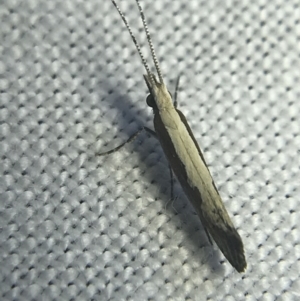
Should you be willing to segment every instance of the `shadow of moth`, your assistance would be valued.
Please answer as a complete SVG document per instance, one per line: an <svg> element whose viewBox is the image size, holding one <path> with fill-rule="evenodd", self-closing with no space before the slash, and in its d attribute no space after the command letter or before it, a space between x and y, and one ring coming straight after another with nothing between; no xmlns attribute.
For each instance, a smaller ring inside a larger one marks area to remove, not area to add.
<svg viewBox="0 0 300 301"><path fill-rule="evenodd" d="M151 129L144 128L136 133L124 143L118 147L101 155L114 152L133 139L144 129L157 137L167 158L172 170L176 176L184 191L197 213L205 229L207 235L210 242L212 237L224 255L234 268L239 272L244 272L247 266L244 251L243 243L240 236L234 226L221 199L220 195L213 180L203 155L183 113L177 109L177 101L173 102L172 98L164 82L158 60L157 59L148 28L140 2L136 0L150 49L157 76L151 72L139 45L124 15L114 0L111 0L119 13L132 39L141 59L146 72L144 76L145 81L150 93L147 98L147 105L152 108L154 116L154 124L155 134Z"/></svg>

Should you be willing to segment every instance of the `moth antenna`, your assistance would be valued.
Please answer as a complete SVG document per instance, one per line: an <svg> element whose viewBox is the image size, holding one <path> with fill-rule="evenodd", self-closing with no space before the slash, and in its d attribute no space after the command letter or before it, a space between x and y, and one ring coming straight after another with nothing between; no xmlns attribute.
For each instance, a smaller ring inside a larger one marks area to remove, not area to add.
<svg viewBox="0 0 300 301"><path fill-rule="evenodd" d="M124 23L131 37L136 48L141 59L148 76L154 84L155 81L154 80L153 74L152 74L145 58L143 54L142 53L140 45L138 44L136 39L125 17L125 16L115 1L116 0L111 0L111 1L116 8Z"/></svg>
<svg viewBox="0 0 300 301"><path fill-rule="evenodd" d="M152 41L151 37L146 20L144 14L143 10L140 4L139 0L136 0L137 5L139 9L140 14L143 24L147 38L148 43L150 48L151 53L155 67L155 68L157 72L160 83L162 84L164 83L160 67L155 51Z"/></svg>

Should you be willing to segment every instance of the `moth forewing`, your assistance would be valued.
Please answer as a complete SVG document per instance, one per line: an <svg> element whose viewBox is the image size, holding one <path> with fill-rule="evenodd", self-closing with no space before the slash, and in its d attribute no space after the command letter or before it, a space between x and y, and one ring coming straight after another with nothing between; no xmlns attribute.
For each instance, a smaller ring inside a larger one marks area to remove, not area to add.
<svg viewBox="0 0 300 301"><path fill-rule="evenodd" d="M174 108L170 108L160 111L154 109L154 127L165 154L177 178L200 218L203 224L230 263L240 272L244 271L246 267L246 263L242 241L233 224L227 212L215 185L205 161L202 153L182 112Z"/></svg>
<svg viewBox="0 0 300 301"><path fill-rule="evenodd" d="M185 118L182 112L175 108L173 104L172 98L164 82L148 28L139 0L136 0L147 38L155 68L157 72L158 79L151 71L141 51L141 49L124 15L114 0L111 0L118 11L136 47L147 73L144 77L150 94L147 98L147 104L153 109L154 117L154 126L156 134L173 171L200 218L205 228L215 241L227 259L237 271L241 272L245 270L247 265L244 253L244 249L242 241L233 224L227 212L215 185L203 155Z"/></svg>

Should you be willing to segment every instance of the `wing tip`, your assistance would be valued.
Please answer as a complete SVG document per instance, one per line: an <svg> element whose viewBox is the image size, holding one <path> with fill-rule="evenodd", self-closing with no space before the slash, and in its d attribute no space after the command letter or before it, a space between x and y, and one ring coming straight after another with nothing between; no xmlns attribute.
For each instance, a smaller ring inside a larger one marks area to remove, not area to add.
<svg viewBox="0 0 300 301"><path fill-rule="evenodd" d="M241 238L236 229L232 227L228 227L225 231L217 227L214 227L213 233L211 233L214 240L226 258L235 269L240 273L245 272L247 268L247 264L244 250L244 246Z"/></svg>
<svg viewBox="0 0 300 301"><path fill-rule="evenodd" d="M241 254L237 257L235 258L237 259L232 262L230 262L235 269L240 273L244 273L245 272L247 268L247 264L244 253L243 253Z"/></svg>

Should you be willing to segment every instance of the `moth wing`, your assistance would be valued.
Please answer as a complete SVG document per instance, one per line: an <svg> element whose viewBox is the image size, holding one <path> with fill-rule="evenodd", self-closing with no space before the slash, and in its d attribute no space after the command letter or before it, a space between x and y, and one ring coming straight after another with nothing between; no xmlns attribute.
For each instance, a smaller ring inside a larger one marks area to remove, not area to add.
<svg viewBox="0 0 300 301"><path fill-rule="evenodd" d="M246 267L246 262L244 252L243 243L230 218L223 203L211 176L203 155L197 142L182 112L176 109L177 112L182 122L185 126L197 149L202 161L207 169L209 177L207 187L199 191L198 187L194 187L188 182L188 178L186 172L186 167L179 158L164 123L162 121L159 113L154 115L154 127L165 154L174 172L182 187L195 209L200 218L208 237L209 241L211 242L210 236L211 236L230 263L240 272L244 271Z"/></svg>
<svg viewBox="0 0 300 301"><path fill-rule="evenodd" d="M231 264L238 272L242 272L246 269L247 265L244 253L244 247L240 236L235 228L232 223L228 215L226 210L221 212L217 208L213 208L209 211L205 210L198 211L198 214L204 227L205 227L224 255ZM203 200L202 205L206 202Z"/></svg>

